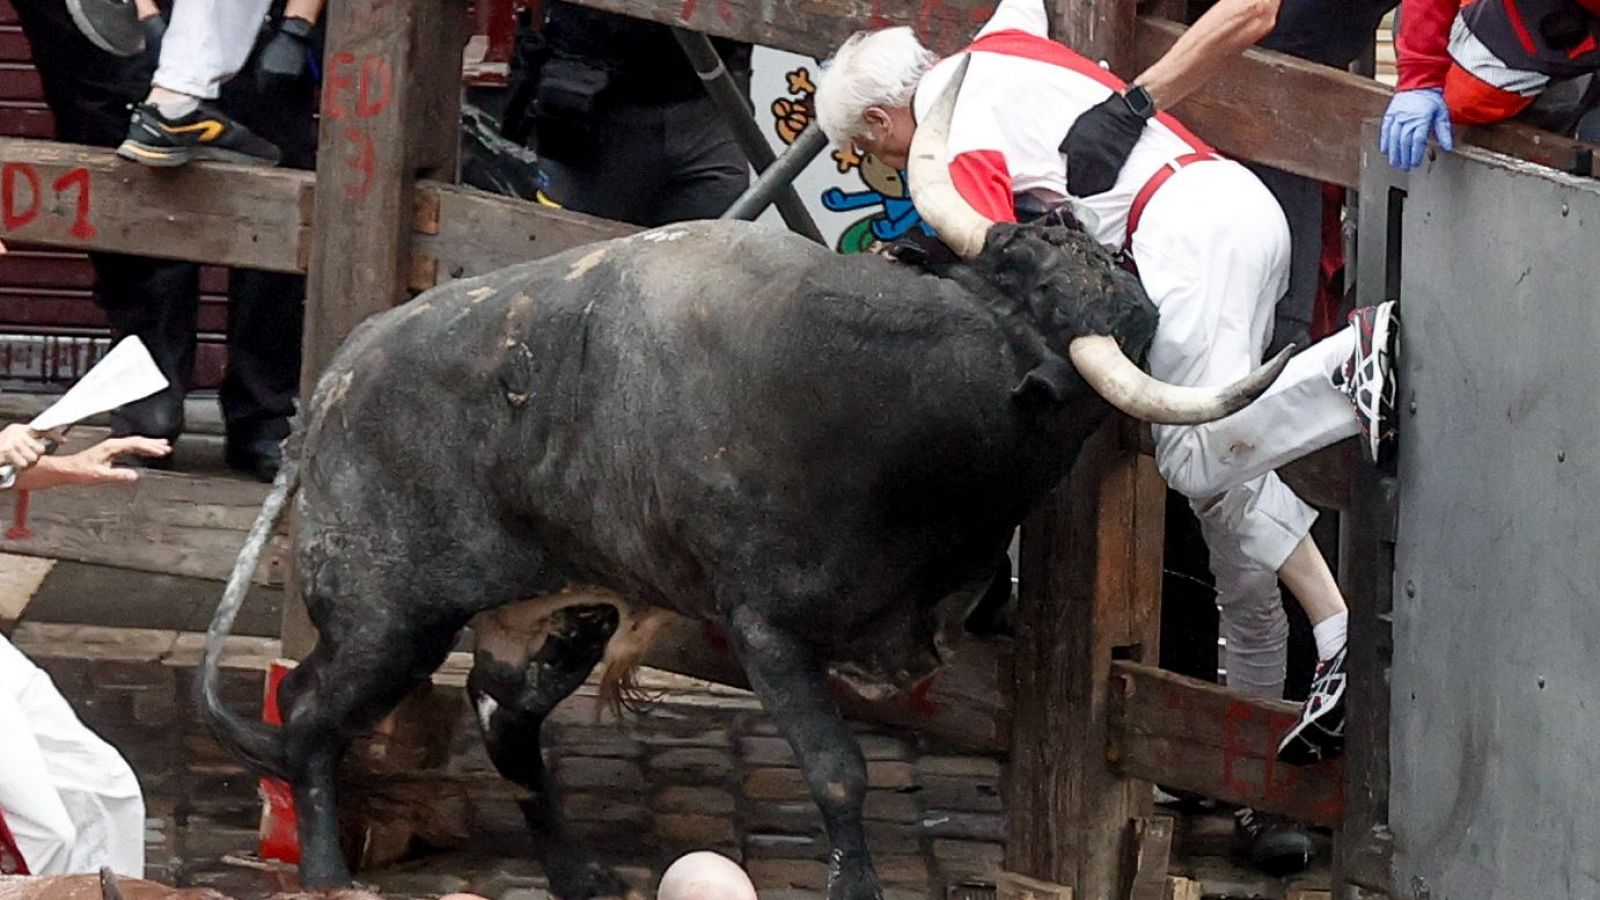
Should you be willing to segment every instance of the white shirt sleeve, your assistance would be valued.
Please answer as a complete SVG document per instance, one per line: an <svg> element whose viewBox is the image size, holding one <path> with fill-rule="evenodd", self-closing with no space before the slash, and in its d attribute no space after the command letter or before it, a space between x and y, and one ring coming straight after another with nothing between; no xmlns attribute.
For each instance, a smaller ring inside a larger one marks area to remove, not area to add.
<svg viewBox="0 0 1600 900"><path fill-rule="evenodd" d="M1042 37L1048 38L1049 19L1043 0L1001 0L993 15L978 33L979 37L995 32L1009 30L1020 30Z"/></svg>

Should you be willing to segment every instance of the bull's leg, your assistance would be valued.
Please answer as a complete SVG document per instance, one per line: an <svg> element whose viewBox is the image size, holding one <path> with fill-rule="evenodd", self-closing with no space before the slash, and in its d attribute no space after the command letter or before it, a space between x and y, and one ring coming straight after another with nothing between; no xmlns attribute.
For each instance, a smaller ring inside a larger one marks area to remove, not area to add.
<svg viewBox="0 0 1600 900"><path fill-rule="evenodd" d="M754 691L794 751L812 795L821 812L831 846L828 900L880 900L882 893L866 844L861 814L867 787L866 764L859 746L828 693L825 668L812 649L744 608L735 608L730 629L734 647Z"/></svg>
<svg viewBox="0 0 1600 900"><path fill-rule="evenodd" d="M284 715L284 741L288 772L294 789L301 850L300 879L305 888L348 886L353 881L340 849L335 774L353 732L375 725L445 659L457 629L419 630L378 615L363 623L359 633L336 635L324 631L315 650L286 678L278 696Z"/></svg>
<svg viewBox="0 0 1600 900"><path fill-rule="evenodd" d="M541 727L550 710L579 687L602 657L619 620L615 609L608 607L574 607L554 613L533 627L501 627L512 624L488 615L473 623L478 645L467 689L492 761L503 776L524 788L530 795L518 803L535 840L553 893L565 900L628 895L630 887L613 870L596 862L586 844L567 828L555 783L547 771L541 751Z"/></svg>

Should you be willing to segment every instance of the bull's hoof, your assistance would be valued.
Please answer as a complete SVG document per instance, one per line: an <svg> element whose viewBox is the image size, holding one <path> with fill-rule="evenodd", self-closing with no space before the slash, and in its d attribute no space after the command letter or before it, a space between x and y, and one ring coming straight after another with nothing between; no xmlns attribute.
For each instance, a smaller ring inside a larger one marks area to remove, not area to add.
<svg viewBox="0 0 1600 900"><path fill-rule="evenodd" d="M631 900L640 896L622 877L609 867L596 862L590 862L581 866L570 869L551 871L550 876L551 891L562 900Z"/></svg>

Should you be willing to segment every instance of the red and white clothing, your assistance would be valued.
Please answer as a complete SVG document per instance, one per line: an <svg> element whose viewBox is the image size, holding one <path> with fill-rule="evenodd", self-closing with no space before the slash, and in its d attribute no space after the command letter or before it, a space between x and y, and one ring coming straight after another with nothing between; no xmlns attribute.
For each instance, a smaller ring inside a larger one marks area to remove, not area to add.
<svg viewBox="0 0 1600 900"><path fill-rule="evenodd" d="M1041 0L1004 0L968 50L973 57L952 120L948 145L953 182L971 206L996 221L1015 221L1014 207L1025 196L1048 207L1071 201L1090 234L1107 246L1122 247L1136 198L1144 197L1130 249L1145 289L1161 314L1147 362L1153 376L1179 385L1219 385L1241 377L1260 362L1270 336L1276 304L1288 288L1289 236L1283 213L1269 191L1244 166L1219 158L1171 116L1161 115L1146 128L1112 190L1089 198L1068 198L1065 161L1059 146L1075 119L1124 85L1117 77L1047 37L1047 17ZM1227 419L1195 427L1155 427L1157 465L1171 486L1191 499L1211 550L1229 651L1230 684L1245 690L1281 694L1288 633L1274 574L1309 531L1316 514L1272 473L1278 466L1357 432L1356 418L1348 400L1329 382L1329 375L1350 356L1355 340L1347 330L1298 354L1274 386L1255 404ZM958 59L947 59L928 72L918 87L913 111L923 119L954 73ZM1157 187L1147 187L1164 167L1169 170Z"/></svg>
<svg viewBox="0 0 1600 900"><path fill-rule="evenodd" d="M1554 79L1569 78L1600 70L1600 0L1402 0L1399 33L1396 39L1398 90L1442 88L1452 120L1470 125L1504 120L1524 110Z"/></svg>
<svg viewBox="0 0 1600 900"><path fill-rule="evenodd" d="M30 874L85 874L108 865L121 876L142 877L144 870L144 805L138 780L122 756L80 722L49 676L0 636L0 747L0 811Z"/></svg>

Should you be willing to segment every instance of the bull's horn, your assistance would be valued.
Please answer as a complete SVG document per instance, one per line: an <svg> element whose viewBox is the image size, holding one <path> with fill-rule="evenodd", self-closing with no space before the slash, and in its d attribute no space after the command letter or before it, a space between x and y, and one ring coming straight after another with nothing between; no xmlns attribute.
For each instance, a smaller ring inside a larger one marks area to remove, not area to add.
<svg viewBox="0 0 1600 900"><path fill-rule="evenodd" d="M947 150L947 141L956 101L972 58L968 53L960 61L953 76L939 96L925 122L919 123L910 145L907 172L910 194L918 213L937 233L939 238L963 259L974 259L983 249L988 231L993 222L972 208L960 194L951 180Z"/></svg>
<svg viewBox="0 0 1600 900"><path fill-rule="evenodd" d="M1165 425L1193 425L1220 419L1245 407L1269 387L1285 367L1294 348L1287 347L1271 360L1246 376L1230 384L1218 387L1188 387L1169 384L1147 374L1124 354L1114 338L1101 335L1075 337L1069 344L1069 356L1076 369L1095 391L1116 408L1142 421Z"/></svg>

